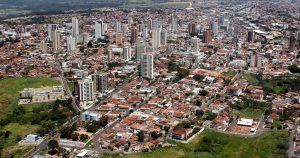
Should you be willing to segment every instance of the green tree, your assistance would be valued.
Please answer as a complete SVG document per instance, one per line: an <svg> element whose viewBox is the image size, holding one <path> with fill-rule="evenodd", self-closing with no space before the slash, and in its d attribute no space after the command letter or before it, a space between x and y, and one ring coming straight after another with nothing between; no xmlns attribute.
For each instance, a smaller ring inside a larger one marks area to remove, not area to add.
<svg viewBox="0 0 300 158"><path fill-rule="evenodd" d="M144 132L143 131L139 131L137 134L138 140L139 142L143 142L144 140Z"/></svg>

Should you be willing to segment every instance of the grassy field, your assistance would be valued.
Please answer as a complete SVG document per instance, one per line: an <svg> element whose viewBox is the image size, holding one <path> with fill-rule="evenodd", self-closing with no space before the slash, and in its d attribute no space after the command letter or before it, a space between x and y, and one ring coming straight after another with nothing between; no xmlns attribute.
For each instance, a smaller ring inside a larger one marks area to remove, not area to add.
<svg viewBox="0 0 300 158"><path fill-rule="evenodd" d="M250 83L254 85L258 85L259 84L259 80L254 76L250 74L245 74L241 77L246 80Z"/></svg>
<svg viewBox="0 0 300 158"><path fill-rule="evenodd" d="M229 78L233 78L236 74L237 73L233 71L229 71L224 73L223 74L223 75L229 77Z"/></svg>
<svg viewBox="0 0 300 158"><path fill-rule="evenodd" d="M70 91L73 92L75 88L74 86L74 82L69 82L67 83Z"/></svg>
<svg viewBox="0 0 300 158"><path fill-rule="evenodd" d="M285 157L286 151L286 145L285 148L277 147L279 146L287 144L289 135L288 132L282 131L271 132L265 133L257 137L253 138L246 138L235 136L231 136L220 133L215 132L206 130L198 137L193 140L188 144L179 144L175 147L163 148L156 149L149 153L140 153L129 155L123 156L126 158L217 158L238 158L242 157L247 158L280 158ZM115 158L121 156L115 155L106 155L105 158Z"/></svg>
<svg viewBox="0 0 300 158"><path fill-rule="evenodd" d="M1 108L0 114L0 118L2 117L9 112L18 105L19 96L19 92L25 88L35 88L48 86L59 85L61 81L48 78L40 78L36 77L28 78L30 77L26 77L24 78L9 78L1 79L0 82L0 110Z"/></svg>
<svg viewBox="0 0 300 158"><path fill-rule="evenodd" d="M37 88L56 85L60 85L60 81L48 78L39 78L35 77L31 78L24 77L26 78L6 78L0 80L0 109L1 107L0 115L0 119L4 119L11 116L12 111L18 106L19 96L20 96L19 92L25 88ZM9 131L10 133L9 137L7 138L0 137L0 147L3 148L1 157L21 157L25 153L33 147L29 147L19 146L15 144L27 135L31 133L36 133L36 132L40 126L39 125L25 124L21 124L17 122L10 123L4 125L6 126L0 126L0 131ZM24 106L25 112L19 115L28 116L33 115L32 110L37 107L45 106L47 105L34 104L32 105L28 105Z"/></svg>
<svg viewBox="0 0 300 158"><path fill-rule="evenodd" d="M234 108L233 113L234 116L239 116L245 118L259 119L262 115L264 111L263 109L256 109L247 108L240 110L235 110Z"/></svg>

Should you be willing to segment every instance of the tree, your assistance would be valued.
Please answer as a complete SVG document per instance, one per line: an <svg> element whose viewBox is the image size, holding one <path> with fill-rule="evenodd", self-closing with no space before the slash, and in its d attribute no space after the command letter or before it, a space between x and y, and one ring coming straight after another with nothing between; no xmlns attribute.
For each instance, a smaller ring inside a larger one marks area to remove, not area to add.
<svg viewBox="0 0 300 158"><path fill-rule="evenodd" d="M205 90L203 90L199 92L199 95L203 96L207 96L209 92Z"/></svg>
<svg viewBox="0 0 300 158"><path fill-rule="evenodd" d="M137 134L138 140L139 142L143 142L144 140L144 132L143 131L139 131Z"/></svg>
<svg viewBox="0 0 300 158"><path fill-rule="evenodd" d="M80 136L80 140L83 141L87 140L89 138L88 135L84 134L81 134Z"/></svg>
<svg viewBox="0 0 300 158"><path fill-rule="evenodd" d="M48 148L49 148L53 151L59 147L58 142L55 140L53 139L49 141L48 144Z"/></svg>
<svg viewBox="0 0 300 158"><path fill-rule="evenodd" d="M200 107L202 104L202 102L198 100L196 102L196 106Z"/></svg>
<svg viewBox="0 0 300 158"><path fill-rule="evenodd" d="M93 44L90 40L87 44L88 49L89 48L93 48Z"/></svg>
<svg viewBox="0 0 300 158"><path fill-rule="evenodd" d="M300 68L296 65L294 64L288 67L288 68L290 72L295 73L300 73Z"/></svg>
<svg viewBox="0 0 300 158"><path fill-rule="evenodd" d="M169 132L170 128L171 127L165 126L164 125L164 130L167 134Z"/></svg>
<svg viewBox="0 0 300 158"><path fill-rule="evenodd" d="M197 75L193 76L193 79L199 82L200 82L206 77L201 75L200 75Z"/></svg>
<svg viewBox="0 0 300 158"><path fill-rule="evenodd" d="M196 110L196 111L195 115L200 117L204 115L204 112L201 110Z"/></svg>
<svg viewBox="0 0 300 158"><path fill-rule="evenodd" d="M205 111L206 119L207 120L212 120L216 118L217 116L217 114L213 113L214 112L207 110L209 111Z"/></svg>
<svg viewBox="0 0 300 158"><path fill-rule="evenodd" d="M162 135L154 131L150 133L151 138L154 140L158 139L158 138Z"/></svg>
<svg viewBox="0 0 300 158"><path fill-rule="evenodd" d="M77 133L73 133L71 134L71 138L73 141L77 141L78 139L79 134Z"/></svg>

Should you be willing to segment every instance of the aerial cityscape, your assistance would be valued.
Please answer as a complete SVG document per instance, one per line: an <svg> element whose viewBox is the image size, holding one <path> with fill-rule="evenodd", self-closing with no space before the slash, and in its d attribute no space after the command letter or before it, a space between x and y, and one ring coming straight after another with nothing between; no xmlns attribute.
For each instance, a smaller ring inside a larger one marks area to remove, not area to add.
<svg viewBox="0 0 300 158"><path fill-rule="evenodd" d="M300 0L235 0L98 0L52 0L39 1L29 0L2 0L0 6L0 157L7 158L144 158L267 158L300 158Z"/></svg>

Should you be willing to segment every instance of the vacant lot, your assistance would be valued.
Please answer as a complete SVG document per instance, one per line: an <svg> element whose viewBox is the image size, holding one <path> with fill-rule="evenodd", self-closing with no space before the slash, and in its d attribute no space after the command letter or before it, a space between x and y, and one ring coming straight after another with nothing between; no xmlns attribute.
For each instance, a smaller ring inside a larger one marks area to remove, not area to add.
<svg viewBox="0 0 300 158"><path fill-rule="evenodd" d="M254 138L246 138L235 136L231 136L224 134L210 131L206 130L200 136L196 138L188 144L179 144L175 147L163 148L156 149L152 152L148 153L141 153L124 156L127 158L178 158L187 157L212 158L218 157L235 158L243 157L246 158L257 158L261 157L268 158L280 158L285 157L288 141L289 133L280 131L274 132L270 132L266 133ZM121 156L115 155L108 155L104 157L119 157Z"/></svg>

